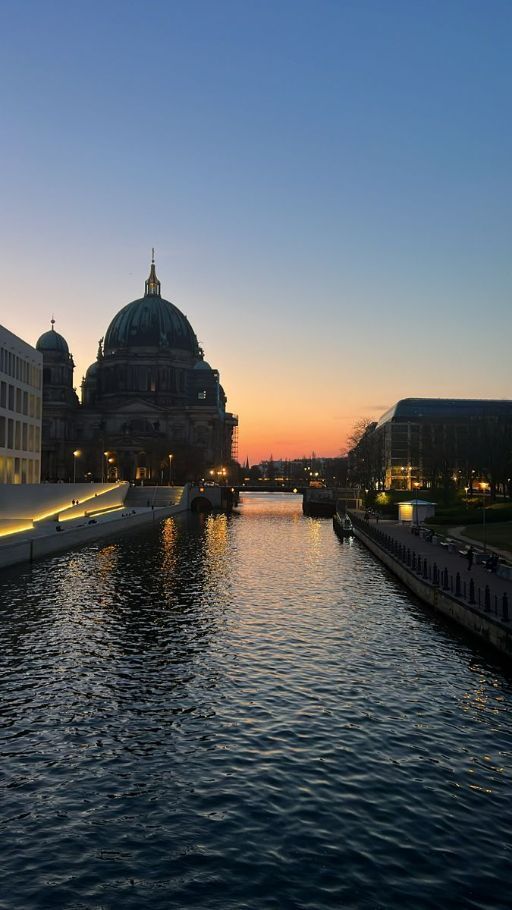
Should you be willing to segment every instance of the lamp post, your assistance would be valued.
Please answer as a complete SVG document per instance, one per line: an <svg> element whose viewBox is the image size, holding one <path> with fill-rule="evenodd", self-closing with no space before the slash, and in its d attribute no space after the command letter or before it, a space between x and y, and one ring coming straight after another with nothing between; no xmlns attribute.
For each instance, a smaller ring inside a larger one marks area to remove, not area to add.
<svg viewBox="0 0 512 910"><path fill-rule="evenodd" d="M488 485L485 481L480 484L482 492L482 512L483 534L483 545L484 553L486 553L486 532L485 509L485 495L486 489Z"/></svg>
<svg viewBox="0 0 512 910"><path fill-rule="evenodd" d="M419 526L419 520L418 497L418 490L420 485L419 482L415 482L414 485L416 493L415 506L415 519L413 523L417 526Z"/></svg>
<svg viewBox="0 0 512 910"><path fill-rule="evenodd" d="M169 486L173 485L172 484L172 462L173 454L169 454L168 459L169 457Z"/></svg>
<svg viewBox="0 0 512 910"><path fill-rule="evenodd" d="M103 452L102 465L102 482L108 481L108 461L109 451Z"/></svg>
<svg viewBox="0 0 512 910"><path fill-rule="evenodd" d="M76 462L81 453L80 450L75 450L73 453L73 483L77 482L76 481Z"/></svg>

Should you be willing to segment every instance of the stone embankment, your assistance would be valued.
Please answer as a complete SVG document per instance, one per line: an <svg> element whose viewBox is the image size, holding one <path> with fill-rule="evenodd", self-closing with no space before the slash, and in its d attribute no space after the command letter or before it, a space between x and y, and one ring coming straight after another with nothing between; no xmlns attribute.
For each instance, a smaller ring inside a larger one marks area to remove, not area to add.
<svg viewBox="0 0 512 910"><path fill-rule="evenodd" d="M35 507L30 505L30 495L19 485L9 491L10 503L5 522L7 531L0 535L0 568L35 560L69 549L127 532L185 511L229 510L239 501L235 491L225 486L188 483L184 486L160 487L130 487L126 484L112 486L112 492L107 487L106 496L98 496L94 491L99 485L36 485L32 498L39 496L45 500L50 516L31 518ZM13 512L17 517L15 523L16 529L10 530L8 519ZM81 497L75 506L69 494L77 495L77 489ZM25 507L29 510L24 514Z"/></svg>
<svg viewBox="0 0 512 910"><path fill-rule="evenodd" d="M402 526L398 522L366 520L360 512L350 512L355 535L415 594L433 608L473 633L503 653L512 656L512 579L488 572L485 566L476 561L471 567L455 544L446 545L444 541L430 542L424 537L413 535L410 526Z"/></svg>
<svg viewBox="0 0 512 910"><path fill-rule="evenodd" d="M105 514L99 514L61 522L52 521L42 522L35 528L0 538L0 568L28 562L100 540L117 536L143 527L186 510L188 506L187 498L182 496L183 488L174 488L172 497L167 494L166 503L147 505L147 495L144 501L144 506L127 505Z"/></svg>

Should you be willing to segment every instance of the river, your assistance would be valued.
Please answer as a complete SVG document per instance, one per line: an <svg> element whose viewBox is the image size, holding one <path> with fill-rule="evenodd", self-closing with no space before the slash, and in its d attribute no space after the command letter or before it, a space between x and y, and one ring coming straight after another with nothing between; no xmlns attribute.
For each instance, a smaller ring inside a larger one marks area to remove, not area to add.
<svg viewBox="0 0 512 910"><path fill-rule="evenodd" d="M443 908L510 908L512 828L512 675L501 660L419 603L356 541L340 543L329 520L303 517L298 496L246 494L237 514L177 517L145 532L90 546L21 568L4 571L0 579L1 645L1 908L92 910L195 908L203 910L379 910Z"/></svg>

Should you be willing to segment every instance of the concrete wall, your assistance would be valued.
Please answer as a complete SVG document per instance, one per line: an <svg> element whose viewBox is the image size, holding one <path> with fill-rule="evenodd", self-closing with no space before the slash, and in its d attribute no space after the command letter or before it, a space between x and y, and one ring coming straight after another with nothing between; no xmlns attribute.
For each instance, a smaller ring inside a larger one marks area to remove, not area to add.
<svg viewBox="0 0 512 910"><path fill-rule="evenodd" d="M14 537L0 545L0 569L41 558L103 539L113 538L178 513L185 510L180 504L172 507L133 513L116 513L116 517L93 525L82 524L78 527L72 524L67 528L64 523L62 531L49 535L34 536L28 540L26 535L20 535L21 539Z"/></svg>
<svg viewBox="0 0 512 910"><path fill-rule="evenodd" d="M6 484L0 485L0 521L19 519L38 521L47 516L58 515L68 511L70 515L84 514L92 510L122 505L129 487L128 483L112 484L70 483L72 484L30 484L16 485ZM71 500L79 500L80 506L72 509Z"/></svg>
<svg viewBox="0 0 512 910"><path fill-rule="evenodd" d="M355 535L385 565L416 595L430 606L475 634L505 654L512 656L512 632L507 629L498 621L487 615L483 615L479 610L468 604L463 604L448 593L416 576L358 528L354 528Z"/></svg>

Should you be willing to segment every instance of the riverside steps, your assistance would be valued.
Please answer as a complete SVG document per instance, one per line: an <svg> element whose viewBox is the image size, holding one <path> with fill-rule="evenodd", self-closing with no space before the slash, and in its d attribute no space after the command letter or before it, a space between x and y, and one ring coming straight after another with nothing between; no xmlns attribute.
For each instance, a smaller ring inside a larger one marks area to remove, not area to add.
<svg viewBox="0 0 512 910"><path fill-rule="evenodd" d="M152 501L147 505L147 490L143 502L134 501L135 497L127 495L123 504L101 512L92 510L77 518L70 517L63 518L61 513L55 517L47 520L34 522L32 527L0 537L0 569L25 562L29 562L98 541L116 537L122 534L136 530L184 511L188 508L188 502L183 487L172 488L172 496L168 493L163 497L150 495Z"/></svg>
<svg viewBox="0 0 512 910"><path fill-rule="evenodd" d="M475 550L476 560L469 570L464 545L452 540L449 546L435 538L431 541L413 534L410 527L396 521L368 519L360 511L349 511L356 537L375 555L415 594L431 607L461 625L504 654L512 657L512 579L506 569L503 575L490 573L479 560L480 554Z"/></svg>
<svg viewBox="0 0 512 910"><path fill-rule="evenodd" d="M239 502L234 490L225 486L188 483L183 486L160 486L130 487L127 483L107 485L79 484L35 485L35 492L28 490L28 485L13 485L0 500L0 569L45 557L60 552L128 532L184 512L230 511ZM38 497L42 501L36 509L33 499Z"/></svg>

